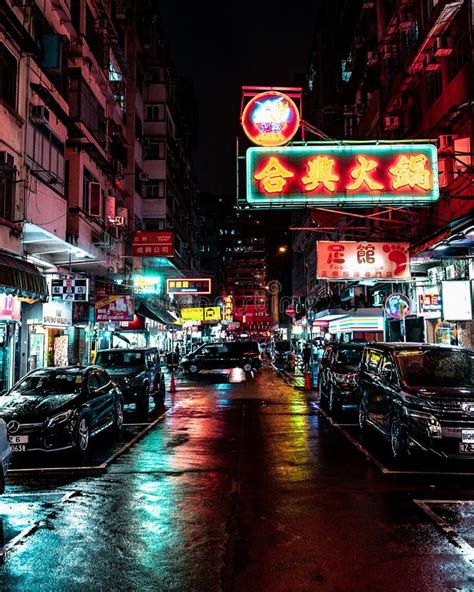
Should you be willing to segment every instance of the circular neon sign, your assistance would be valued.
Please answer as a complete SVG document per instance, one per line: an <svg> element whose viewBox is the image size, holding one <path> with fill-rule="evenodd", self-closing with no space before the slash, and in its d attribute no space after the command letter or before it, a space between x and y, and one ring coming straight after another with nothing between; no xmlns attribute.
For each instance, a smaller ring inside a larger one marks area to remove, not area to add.
<svg viewBox="0 0 474 592"><path fill-rule="evenodd" d="M391 293L387 298L384 306L386 314L390 317L396 319L403 319L410 311L411 306L411 302L410 298L406 295L402 293Z"/></svg>
<svg viewBox="0 0 474 592"><path fill-rule="evenodd" d="M248 102L244 109L241 122L247 137L254 143L261 146L280 146L289 142L298 130L300 123L300 117L298 109L294 101L285 94L275 91L266 91L255 96Z"/></svg>

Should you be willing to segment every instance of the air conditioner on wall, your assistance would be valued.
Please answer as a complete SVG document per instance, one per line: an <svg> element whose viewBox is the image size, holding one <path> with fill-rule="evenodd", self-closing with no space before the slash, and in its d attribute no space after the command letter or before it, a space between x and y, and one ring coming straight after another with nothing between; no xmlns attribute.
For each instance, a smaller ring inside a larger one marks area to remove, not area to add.
<svg viewBox="0 0 474 592"><path fill-rule="evenodd" d="M384 118L384 129L387 130L395 130L399 128L400 124L400 120L398 116L389 116Z"/></svg>
<svg viewBox="0 0 474 592"><path fill-rule="evenodd" d="M34 123L47 125L49 121L49 110L43 105L31 105L30 116L30 121Z"/></svg>
<svg viewBox="0 0 474 592"><path fill-rule="evenodd" d="M438 149L440 150L444 150L452 148L454 148L454 142L455 136L450 134L443 134L445 135L440 135L438 138Z"/></svg>
<svg viewBox="0 0 474 592"><path fill-rule="evenodd" d="M436 57L447 57L451 55L453 51L453 42L451 37L436 37L435 42L433 48L433 55Z"/></svg>

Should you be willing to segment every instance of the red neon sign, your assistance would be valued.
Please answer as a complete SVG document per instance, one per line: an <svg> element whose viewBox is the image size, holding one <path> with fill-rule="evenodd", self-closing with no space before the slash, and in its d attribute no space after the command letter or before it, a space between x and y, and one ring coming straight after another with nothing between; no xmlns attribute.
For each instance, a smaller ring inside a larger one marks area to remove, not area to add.
<svg viewBox="0 0 474 592"><path fill-rule="evenodd" d="M298 130L300 123L300 116L298 108L292 99L283 93L275 91L267 91L254 96L246 105L243 112L241 121L244 131L249 139L254 143L261 146L281 146L289 142Z"/></svg>

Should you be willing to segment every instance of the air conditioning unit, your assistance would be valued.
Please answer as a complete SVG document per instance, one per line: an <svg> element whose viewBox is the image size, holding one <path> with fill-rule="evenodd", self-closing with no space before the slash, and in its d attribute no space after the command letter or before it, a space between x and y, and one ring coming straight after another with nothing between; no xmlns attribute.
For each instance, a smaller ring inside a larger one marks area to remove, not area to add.
<svg viewBox="0 0 474 592"><path fill-rule="evenodd" d="M446 134L444 135L440 135L438 138L438 149L441 150L445 150L454 148L454 142L455 136L450 134Z"/></svg>
<svg viewBox="0 0 474 592"><path fill-rule="evenodd" d="M397 116L389 116L384 118L384 129L387 130L395 130L399 128L400 124L400 118Z"/></svg>
<svg viewBox="0 0 474 592"><path fill-rule="evenodd" d="M398 46L395 44L387 44L385 45L384 45L382 50L383 58L386 59L397 57L398 53Z"/></svg>
<svg viewBox="0 0 474 592"><path fill-rule="evenodd" d="M102 208L102 194L101 187L100 183L96 182L89 182L89 196L88 194L89 201L89 211L88 213L90 216L102 218L103 213Z"/></svg>
<svg viewBox="0 0 474 592"><path fill-rule="evenodd" d="M451 37L436 37L432 52L435 57L447 57L451 55L453 51L453 41Z"/></svg>
<svg viewBox="0 0 474 592"><path fill-rule="evenodd" d="M49 122L49 110L43 105L31 105L30 117L30 121L34 123L47 125Z"/></svg>
<svg viewBox="0 0 474 592"><path fill-rule="evenodd" d="M399 19L398 26L399 30L404 30L411 29L413 26L415 22L414 14L412 13L406 12L408 13L403 13L399 15Z"/></svg>
<svg viewBox="0 0 474 592"><path fill-rule="evenodd" d="M116 218L120 218L124 220L122 227L128 227L129 212L128 208L121 207L117 207L117 214Z"/></svg>
<svg viewBox="0 0 474 592"><path fill-rule="evenodd" d="M378 53L375 51L368 51L367 54L367 65L370 66L375 66L378 62Z"/></svg>

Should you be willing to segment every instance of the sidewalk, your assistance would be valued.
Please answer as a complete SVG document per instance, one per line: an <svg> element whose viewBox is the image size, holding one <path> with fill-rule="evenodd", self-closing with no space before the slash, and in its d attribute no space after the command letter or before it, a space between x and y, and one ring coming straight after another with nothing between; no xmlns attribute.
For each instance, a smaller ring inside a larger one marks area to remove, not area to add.
<svg viewBox="0 0 474 592"><path fill-rule="evenodd" d="M293 372L273 367L275 371L279 373L285 380L289 385L295 388L300 389L305 389L305 374L301 372L301 370L297 369ZM313 368L312 376L310 376L311 380L311 390L317 390L317 379L318 373L317 369Z"/></svg>

